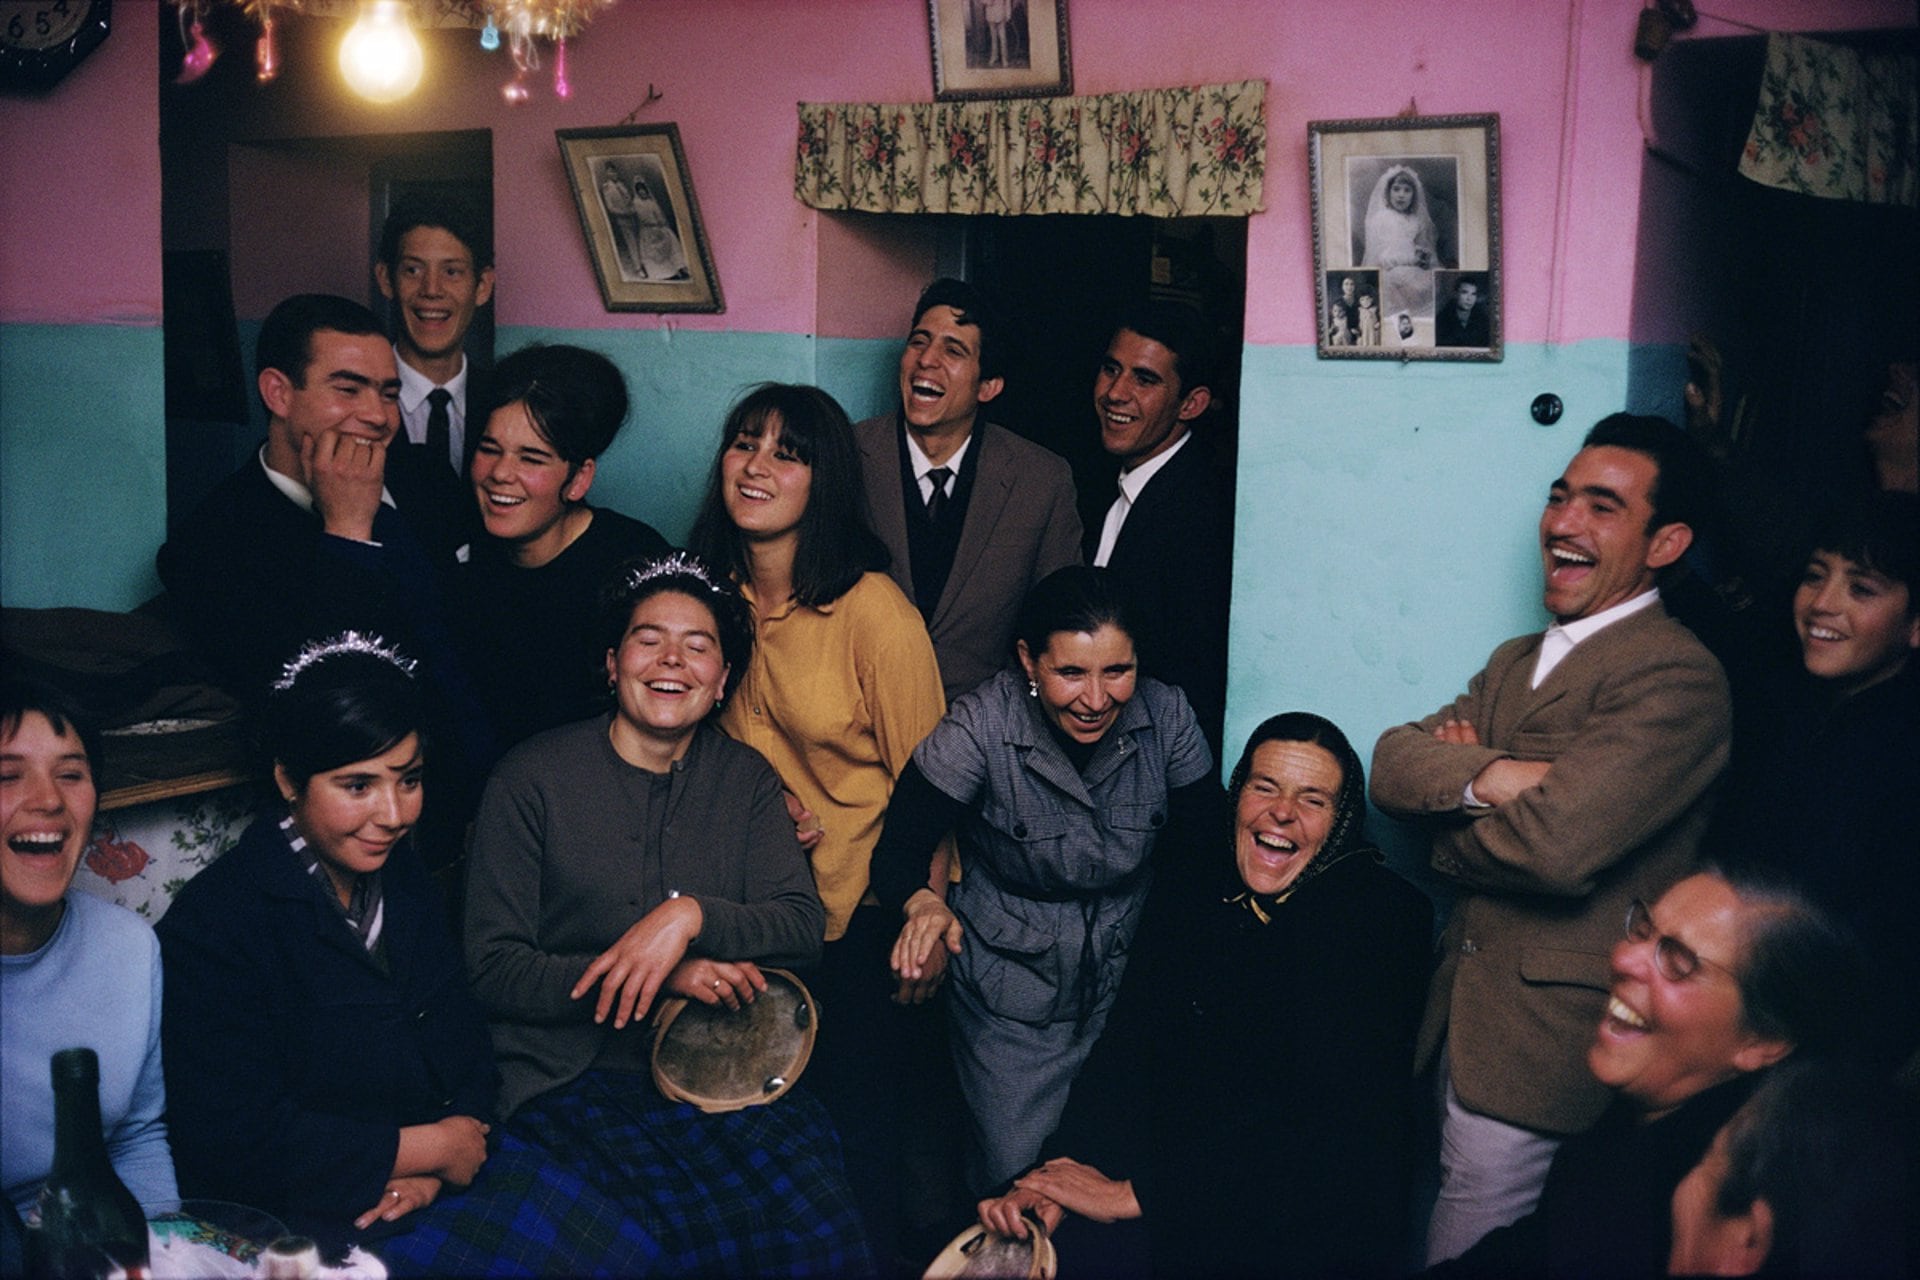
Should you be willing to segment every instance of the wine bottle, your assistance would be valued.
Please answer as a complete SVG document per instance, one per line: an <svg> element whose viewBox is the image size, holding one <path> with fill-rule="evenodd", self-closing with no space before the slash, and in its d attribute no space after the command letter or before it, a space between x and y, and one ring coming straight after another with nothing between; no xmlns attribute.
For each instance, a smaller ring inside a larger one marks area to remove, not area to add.
<svg viewBox="0 0 1920 1280"><path fill-rule="evenodd" d="M100 1111L98 1058L91 1048L73 1048L55 1052L50 1060L55 1107L55 1141L52 1167L40 1193L38 1250L46 1266L59 1275L90 1275L99 1271L102 1256L130 1276L144 1274L150 1262L146 1219L134 1197L112 1167L107 1150Z"/></svg>

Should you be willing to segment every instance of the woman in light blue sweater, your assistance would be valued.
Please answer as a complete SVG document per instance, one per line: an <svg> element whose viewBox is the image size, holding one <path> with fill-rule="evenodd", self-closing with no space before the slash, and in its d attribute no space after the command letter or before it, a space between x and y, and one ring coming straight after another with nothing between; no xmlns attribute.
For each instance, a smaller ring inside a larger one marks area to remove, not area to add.
<svg viewBox="0 0 1920 1280"><path fill-rule="evenodd" d="M122 908L70 889L90 835L97 802L95 737L58 693L9 679L0 693L0 1134L0 1190L24 1216L33 1205L52 1163L54 1126L50 1057L58 1049L92 1047L99 1058L101 1111L112 1165L138 1201L147 1204L176 1198L175 1176L166 1134L160 1045L161 973L156 938L144 920Z"/></svg>

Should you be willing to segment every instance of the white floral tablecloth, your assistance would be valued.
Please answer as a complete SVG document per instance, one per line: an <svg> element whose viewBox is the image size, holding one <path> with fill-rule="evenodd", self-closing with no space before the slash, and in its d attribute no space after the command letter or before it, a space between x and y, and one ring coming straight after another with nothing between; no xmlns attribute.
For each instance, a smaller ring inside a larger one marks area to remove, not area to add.
<svg viewBox="0 0 1920 1280"><path fill-rule="evenodd" d="M179 890L191 877L236 843L243 829L272 793L264 782L255 782L99 813L93 835L75 877L74 887L130 909L152 923L159 921Z"/></svg>

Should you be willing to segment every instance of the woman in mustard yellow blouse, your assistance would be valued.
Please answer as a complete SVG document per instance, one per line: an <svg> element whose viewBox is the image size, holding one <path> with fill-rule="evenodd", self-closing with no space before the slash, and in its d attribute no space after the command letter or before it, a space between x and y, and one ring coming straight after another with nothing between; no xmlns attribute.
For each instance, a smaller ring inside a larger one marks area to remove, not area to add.
<svg viewBox="0 0 1920 1280"><path fill-rule="evenodd" d="M885 572L888 553L867 524L857 446L845 411L816 387L768 383L752 389L728 414L705 501L690 541L696 553L733 574L755 613L757 636L752 662L719 722L726 733L764 753L798 801L803 834L818 833L809 854L826 915L825 947L820 970L807 976L822 1009L822 1028L808 1075L842 1132L849 1172L876 1249L885 1256L898 1181L896 1159L904 1026L899 1005L920 1002L938 979L896 989L888 962L898 917L877 906L868 891L869 865L892 791L913 750L946 711L938 667L922 617ZM930 883L945 884L944 851L929 869Z"/></svg>

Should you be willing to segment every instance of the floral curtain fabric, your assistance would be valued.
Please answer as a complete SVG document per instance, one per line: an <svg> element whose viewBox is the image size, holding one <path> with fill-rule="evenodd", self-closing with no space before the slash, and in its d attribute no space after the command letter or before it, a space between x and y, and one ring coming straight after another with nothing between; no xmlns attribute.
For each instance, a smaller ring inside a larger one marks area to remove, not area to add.
<svg viewBox="0 0 1920 1280"><path fill-rule="evenodd" d="M1772 33L1757 108L1738 172L1762 184L1819 197L1910 206L1920 203L1920 169L1916 165L1916 139L1920 137L1920 95L1916 91L1916 61L1911 55L1873 54L1797 36Z"/></svg>
<svg viewBox="0 0 1920 1280"><path fill-rule="evenodd" d="M1026 214L1245 215L1261 210L1265 154L1264 81L1093 96L902 104L800 103L795 190L799 200L817 209L902 213Z"/></svg>

